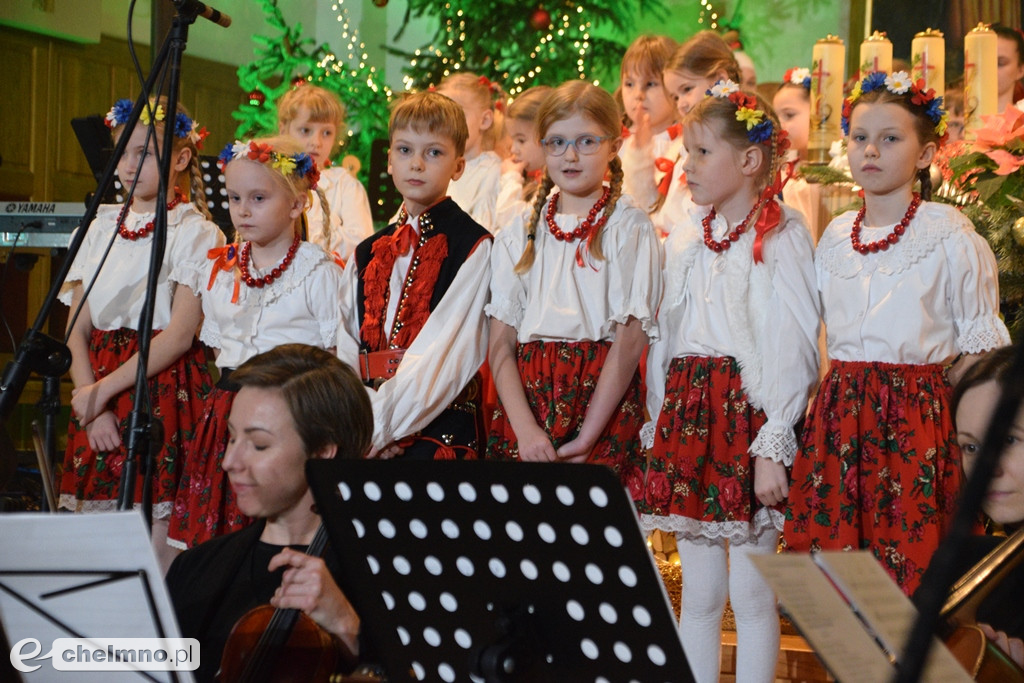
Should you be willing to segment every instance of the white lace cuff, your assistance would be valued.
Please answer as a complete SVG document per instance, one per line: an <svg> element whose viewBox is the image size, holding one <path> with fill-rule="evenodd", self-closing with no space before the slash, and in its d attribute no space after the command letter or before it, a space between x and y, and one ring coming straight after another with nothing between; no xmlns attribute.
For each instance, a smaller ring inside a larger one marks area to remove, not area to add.
<svg viewBox="0 0 1024 683"><path fill-rule="evenodd" d="M977 354L1012 343L1005 325L997 316L991 315L970 322L962 326L957 341L957 345L962 352L968 354Z"/></svg>
<svg viewBox="0 0 1024 683"><path fill-rule="evenodd" d="M654 420L646 422L641 428L639 433L641 444L645 449L649 449L653 447L656 431L656 425Z"/></svg>
<svg viewBox="0 0 1024 683"><path fill-rule="evenodd" d="M798 446L795 434L792 427L786 422L769 420L759 431L757 436L749 448L749 452L754 456L767 458L783 464L788 467L792 466Z"/></svg>

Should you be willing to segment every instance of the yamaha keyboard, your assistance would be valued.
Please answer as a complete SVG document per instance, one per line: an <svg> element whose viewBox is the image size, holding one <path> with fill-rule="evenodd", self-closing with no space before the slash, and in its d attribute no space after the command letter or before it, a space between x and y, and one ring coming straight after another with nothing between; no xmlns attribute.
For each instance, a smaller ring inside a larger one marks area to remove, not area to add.
<svg viewBox="0 0 1024 683"><path fill-rule="evenodd" d="M70 234L79 224L85 212L83 204L72 202L46 202L0 201L0 248L23 247L50 248L66 248L70 240Z"/></svg>

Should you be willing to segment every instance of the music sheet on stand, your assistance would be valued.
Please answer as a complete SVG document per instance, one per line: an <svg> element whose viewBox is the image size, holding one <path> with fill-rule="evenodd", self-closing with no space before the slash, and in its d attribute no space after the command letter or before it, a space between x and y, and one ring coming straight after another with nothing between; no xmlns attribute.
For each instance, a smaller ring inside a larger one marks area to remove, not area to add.
<svg viewBox="0 0 1024 683"><path fill-rule="evenodd" d="M10 647L26 638L34 638L42 645L41 656L50 652L53 640L75 636L12 596L12 592L87 638L161 638L156 621L163 629L162 638L179 637L177 622L140 511L83 515L21 513L0 515L0 614ZM193 681L191 672L147 671L144 676L138 673L84 672L56 672L48 659L24 659L25 665L42 665L39 669L22 675L26 682L53 680L55 675L81 681L173 681ZM72 588L81 589L48 598L47 593ZM91 586L85 586L123 572L121 577Z"/></svg>
<svg viewBox="0 0 1024 683"><path fill-rule="evenodd" d="M917 613L913 605L880 566L869 551L856 552L824 552L813 555L789 553L751 557L755 564L775 592L779 601L812 647L838 681L888 681L896 671L887 651L897 654L911 629ZM929 683L968 682L972 680L940 642L930 652L921 680Z"/></svg>

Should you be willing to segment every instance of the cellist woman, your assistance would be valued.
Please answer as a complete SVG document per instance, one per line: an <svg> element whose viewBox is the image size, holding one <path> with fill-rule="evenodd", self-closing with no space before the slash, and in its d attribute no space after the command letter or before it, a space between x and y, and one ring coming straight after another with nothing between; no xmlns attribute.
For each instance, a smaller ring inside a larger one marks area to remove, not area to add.
<svg viewBox="0 0 1024 683"><path fill-rule="evenodd" d="M303 470L309 458L362 457L369 448L373 425L372 410L365 390L354 372L330 353L307 345L288 344L251 358L232 373L231 380L240 386L229 416L230 439L223 464L240 510L257 521L243 530L208 541L179 555L165 577L184 637L198 638L201 646L201 663L195 679L199 682L215 680L233 626L251 609L267 602L278 610L300 610L326 631L345 669L352 669L359 656L360 619L332 575L330 553L327 562L303 552L321 526Z"/></svg>
<svg viewBox="0 0 1024 683"><path fill-rule="evenodd" d="M967 370L955 387L952 405L964 469L969 473L975 462L1004 385L1014 380L1009 376L1014 356L1014 347L1003 347L987 353ZM982 506L987 519L1002 526L1008 537L1024 525L1024 407L1021 407L1011 426L1008 439L995 470ZM1024 667L1024 611L1021 607L1024 596L1024 565L1019 565L983 599L977 611L977 621L987 637L1005 652L1019 665ZM958 568L961 575L1006 540L998 536L974 536L960 559L963 564Z"/></svg>

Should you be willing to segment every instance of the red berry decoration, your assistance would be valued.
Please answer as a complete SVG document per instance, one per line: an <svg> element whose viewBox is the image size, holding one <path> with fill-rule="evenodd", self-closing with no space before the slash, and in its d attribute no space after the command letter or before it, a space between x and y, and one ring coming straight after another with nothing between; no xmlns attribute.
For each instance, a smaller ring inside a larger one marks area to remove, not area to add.
<svg viewBox="0 0 1024 683"><path fill-rule="evenodd" d="M532 14L530 18L530 24L532 28L539 31L547 29L551 23L551 16L549 12L542 7L538 7Z"/></svg>
<svg viewBox="0 0 1024 683"><path fill-rule="evenodd" d="M264 93L258 90L252 90L248 95L248 100L251 105L257 106L261 106L265 103L266 97Z"/></svg>

